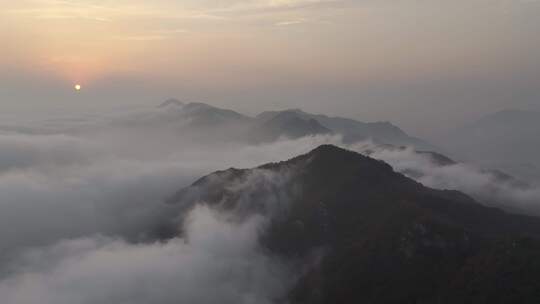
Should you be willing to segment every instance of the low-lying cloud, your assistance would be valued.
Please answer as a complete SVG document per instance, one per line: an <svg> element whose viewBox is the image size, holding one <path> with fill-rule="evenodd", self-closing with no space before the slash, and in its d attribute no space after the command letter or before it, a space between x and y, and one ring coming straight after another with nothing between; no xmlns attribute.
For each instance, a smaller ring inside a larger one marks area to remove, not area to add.
<svg viewBox="0 0 540 304"><path fill-rule="evenodd" d="M230 221L207 207L198 206L188 216L185 238L175 238L163 243L141 244L130 244L120 240L104 238L86 238L60 242L52 246L27 252L18 262L13 275L0 282L0 295L4 304L36 303L49 304L136 303L226 303L259 304L272 303L284 297L293 277L282 263L265 255L259 250L257 241L259 228L263 222L263 218L255 216L240 224Z"/></svg>
<svg viewBox="0 0 540 304"><path fill-rule="evenodd" d="M443 164L437 164L428 154L416 152L413 148L397 149L391 149L378 146L370 142L364 142L350 146L350 148L365 154L368 150L371 157L382 160L390 164L396 171L401 172L430 188L458 190L471 196L486 205L497 207L520 213L540 215L540 186L519 181L509 177L510 179L498 178L496 172L465 163Z"/></svg>
<svg viewBox="0 0 540 304"><path fill-rule="evenodd" d="M261 215L244 216L241 220L201 205L190 211L189 215L181 214L181 206L164 204L164 200L182 187L211 172L229 167L252 167L266 162L282 160L303 152L308 145L286 140L275 144L255 146L197 143L185 139L180 132L174 141L171 133L161 134L163 128L142 130L140 126L132 131L123 124L115 125L115 119L100 119L94 121L66 120L48 123L52 128L40 134L41 126L8 128L0 136L0 297L3 303L170 303L273 303L284 298L293 281L287 265L263 252L258 246L258 236L267 218ZM237 187L240 191L266 181L255 176ZM172 238L159 239L164 228L183 232ZM145 139L152 137L151 146ZM246 208L247 201L238 208Z"/></svg>
<svg viewBox="0 0 540 304"><path fill-rule="evenodd" d="M284 138L272 143L252 145L222 141L198 142L178 131L174 117L165 120L166 128L158 123L170 115L161 109L147 111L139 110L132 113L100 117L46 122L49 128L22 124L2 129L0 133L0 297L5 304L34 303L56 304L117 303L272 303L282 301L294 281L287 263L270 256L259 247L258 238L271 212L238 217L234 214L256 203L284 208L275 202L286 201L286 197L267 197L263 202L253 202L250 194L241 199L237 210L229 214L200 204L187 214L177 205L164 204L164 200L202 176L231 167L244 168L285 160L307 152L322 144L332 144L366 154L389 163L395 170L408 175L429 187L460 190L478 199L481 203L540 216L540 187L533 185L523 187L499 180L481 168L461 163L441 165L411 149L392 148L368 142L344 144L340 136L313 136L293 140ZM267 184L285 182L286 173L270 176L263 170L251 176L231 190L243 193L262 188ZM165 228L168 233L182 231L175 236L159 237Z"/></svg>

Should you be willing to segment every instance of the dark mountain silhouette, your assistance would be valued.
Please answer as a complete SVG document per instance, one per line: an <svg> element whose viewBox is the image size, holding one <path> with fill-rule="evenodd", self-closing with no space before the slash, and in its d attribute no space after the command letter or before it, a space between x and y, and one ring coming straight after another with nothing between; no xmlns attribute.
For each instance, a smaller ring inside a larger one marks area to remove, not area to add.
<svg viewBox="0 0 540 304"><path fill-rule="evenodd" d="M310 114L297 109L275 112L264 112L253 118L234 111L213 106L203 103L189 103L185 104L175 99L170 99L158 106L166 111L152 119L169 122L176 117L178 124L184 128L189 127L193 129L188 132L195 132L198 137L209 137L203 132L210 132L218 128L226 128L217 132L225 137L231 134L231 139L258 143L263 142L270 142L282 137L294 139L305 136L328 134L338 134L343 136L344 141L350 143L370 139L380 143L385 143L395 145L411 145L419 149L435 150L436 148L428 143L407 134L397 127L387 122L365 123L351 119L321 115ZM227 129L232 126L230 133Z"/></svg>
<svg viewBox="0 0 540 304"><path fill-rule="evenodd" d="M260 120L252 130L251 136L256 141L273 141L281 137L285 137L293 139L311 135L332 134L331 130L323 126L316 120L312 118L299 116L291 112L281 112L266 119Z"/></svg>
<svg viewBox="0 0 540 304"><path fill-rule="evenodd" d="M540 253L540 219L510 214L497 209L483 206L464 194L456 191L443 191L430 189L396 172L386 163L333 146L326 145L285 162L268 164L254 169L231 169L206 176L172 197L169 203L188 208L200 202L231 212L241 217L254 212L266 214L271 220L260 241L269 253L295 261L299 266L300 278L288 297L291 303L535 303L540 300L540 263L536 261Z"/></svg>
<svg viewBox="0 0 540 304"><path fill-rule="evenodd" d="M437 149L432 145L422 140L408 135L404 131L388 122L379 122L367 123L347 118L337 117L330 117L325 115L321 115L306 113L299 109L290 109L292 110L264 112L258 115L257 119L263 121L267 121L274 117L285 113L305 119L314 119L322 125L335 133L343 136L344 141L348 143L371 139L381 143L396 145L412 145L419 149L423 149L432 150Z"/></svg>
<svg viewBox="0 0 540 304"><path fill-rule="evenodd" d="M163 108L171 106L176 106L176 107L185 105L186 104L182 102L177 99L172 98L165 101L157 107L162 108Z"/></svg>
<svg viewBox="0 0 540 304"><path fill-rule="evenodd" d="M439 166L445 166L454 165L458 163L449 157L440 153L435 152L431 151L416 151L416 153L429 157L431 161L435 164Z"/></svg>
<svg viewBox="0 0 540 304"><path fill-rule="evenodd" d="M125 128L129 128L131 132L145 134L148 141L154 138L161 140L173 141L179 138L192 142L208 144L219 142L245 142L247 137L247 132L254 123L254 119L231 110L216 107L203 103L184 103L176 99L169 99L153 109L131 113L123 116L115 117L109 122L110 126Z"/></svg>
<svg viewBox="0 0 540 304"><path fill-rule="evenodd" d="M216 107L203 103L187 103L182 109L182 115L185 117L190 119L190 124L194 126L207 127L217 126L229 124L244 124L252 122L252 118L241 114L231 110Z"/></svg>

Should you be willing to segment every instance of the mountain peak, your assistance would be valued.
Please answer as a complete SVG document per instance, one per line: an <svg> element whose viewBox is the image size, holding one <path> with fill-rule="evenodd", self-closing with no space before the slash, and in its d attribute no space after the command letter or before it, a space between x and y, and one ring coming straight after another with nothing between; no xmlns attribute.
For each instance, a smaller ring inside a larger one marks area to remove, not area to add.
<svg viewBox="0 0 540 304"><path fill-rule="evenodd" d="M264 141L271 141L279 139L281 137L293 138L298 138L306 136L324 134L330 134L334 132L320 124L317 120L310 117L305 117L297 112L289 111L284 111L280 112L266 112L256 117L257 127L252 130L252 137Z"/></svg>
<svg viewBox="0 0 540 304"><path fill-rule="evenodd" d="M230 210L237 217L242 218L254 213L269 215L271 220L261 235L260 243L264 250L285 258L290 257L311 265L313 255L322 253L320 262L301 274L291 293L294 303L432 303L454 293L456 297L442 303L473 303L477 294L489 294L496 298L510 294L501 301L486 301L492 303L514 303L516 290L524 290L524 294L538 289L537 279L540 269L530 267L530 257L537 256L540 251L540 243L532 239L540 236L540 221L535 218L509 214L499 210L485 207L460 192L430 189L396 172L386 163L331 145L321 145L308 153L286 161L243 170L231 169L214 173L179 191L169 202L185 209L202 202L221 210ZM491 288L501 282L501 277L507 278L501 288ZM456 295L454 290L466 290ZM526 289L518 289L522 286L532 286Z"/></svg>
<svg viewBox="0 0 540 304"><path fill-rule="evenodd" d="M207 109L216 108L208 104L200 102L191 102L187 104L186 103L185 108L188 110L194 110Z"/></svg>
<svg viewBox="0 0 540 304"><path fill-rule="evenodd" d="M184 103L179 100L174 98L169 98L171 99L168 99L159 105L158 107L161 108L172 106L180 107L185 105L185 103Z"/></svg>
<svg viewBox="0 0 540 304"><path fill-rule="evenodd" d="M334 145L328 144L323 144L304 154L299 155L291 159L277 163L271 163L260 166L259 168L266 169L271 169L284 164L287 166L294 165L300 163L304 163L307 161L315 165L320 162L320 163L324 163L332 160L329 159L347 160L350 161L350 157L357 158L361 160L372 160L376 162L380 162L379 161L363 155L359 153L344 149ZM340 163L333 163L334 166L338 166Z"/></svg>
<svg viewBox="0 0 540 304"><path fill-rule="evenodd" d="M365 159L369 158L359 153L348 150L334 145L328 144L323 144L325 145L321 145L307 153L306 156L335 156L339 157L354 156L361 158L367 158Z"/></svg>

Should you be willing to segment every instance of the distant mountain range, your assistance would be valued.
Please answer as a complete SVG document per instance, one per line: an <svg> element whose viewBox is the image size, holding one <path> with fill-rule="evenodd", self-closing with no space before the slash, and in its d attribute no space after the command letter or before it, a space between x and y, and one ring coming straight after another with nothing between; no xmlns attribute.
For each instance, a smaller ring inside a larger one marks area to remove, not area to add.
<svg viewBox="0 0 540 304"><path fill-rule="evenodd" d="M299 279L287 298L291 303L538 303L540 299L540 265L537 258L540 254L540 219L510 214L494 208L485 207L463 193L430 189L396 172L384 162L330 145L324 145L308 153L284 162L268 164L252 169L231 169L214 173L199 180L189 187L181 190L170 199L168 203L190 208L202 202L214 208L234 214L240 219L254 213L263 214L271 219L268 226L261 234L261 243L270 254L292 261L298 268ZM443 164L451 160L435 155Z"/></svg>
<svg viewBox="0 0 540 304"><path fill-rule="evenodd" d="M373 139L385 143L396 145L411 145L421 149L431 149L435 147L422 140L410 136L396 126L388 122L381 122L367 123L347 118L337 117L331 117L324 115L306 113L299 109L293 109L276 112L264 112L258 115L257 119L264 121L276 116L285 114L292 115L307 120L314 120L335 133L342 135L346 143L354 142L369 139Z"/></svg>
<svg viewBox="0 0 540 304"><path fill-rule="evenodd" d="M298 138L310 135L317 135L332 134L336 132L324 126L317 120L311 117L300 115L292 111L273 112L274 115L264 115L265 113L257 116L255 120L256 127L253 129L252 138L256 141L273 141L279 139L280 137L293 138Z"/></svg>
<svg viewBox="0 0 540 304"><path fill-rule="evenodd" d="M312 114L296 109L280 111L264 112L254 117L250 117L231 110L216 107L202 103L184 103L174 99L170 99L161 104L159 108L170 113L176 113L177 117L189 121L184 125L184 129L210 130L215 129L225 130L232 128L235 134L230 136L237 139L241 138L251 142L270 142L282 138L294 139L306 136L315 135L334 134L343 136L344 142L353 142L370 139L377 142L395 145L410 145L420 149L437 149L432 145L420 139L411 136L389 122L366 123L346 118Z"/></svg>
<svg viewBox="0 0 540 304"><path fill-rule="evenodd" d="M491 166L495 166L528 179L540 179L540 137L538 133L540 129L540 112L515 110L506 110L489 115L458 129L440 142L448 150L462 157Z"/></svg>
<svg viewBox="0 0 540 304"><path fill-rule="evenodd" d="M506 185L511 187L523 189L529 188L531 185L524 181L500 170L487 168L475 167L474 169L480 173L490 177L493 182ZM417 150L412 150L410 152L427 159L433 167L444 167L458 165L469 165L464 163L456 161L445 155L437 152ZM368 156L372 156L376 152L375 149L379 151L404 151L408 148L400 146L394 146L386 144L384 145L372 145L364 150L359 151ZM422 172L412 169L408 169L401 172L410 177L417 178L422 177Z"/></svg>

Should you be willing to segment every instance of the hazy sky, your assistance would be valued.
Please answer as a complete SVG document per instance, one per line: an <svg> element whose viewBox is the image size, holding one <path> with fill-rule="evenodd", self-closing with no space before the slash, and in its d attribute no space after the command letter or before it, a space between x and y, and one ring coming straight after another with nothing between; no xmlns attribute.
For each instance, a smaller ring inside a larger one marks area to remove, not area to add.
<svg viewBox="0 0 540 304"><path fill-rule="evenodd" d="M345 115L368 121L389 119L415 134L429 136L454 124L505 108L540 109L540 0L217 0L0 0L0 104L4 110L34 110L115 106L129 104L153 104L172 96L189 101L201 101L250 113L266 109L301 107L309 111ZM77 94L73 89L75 83L81 83L84 89Z"/></svg>

